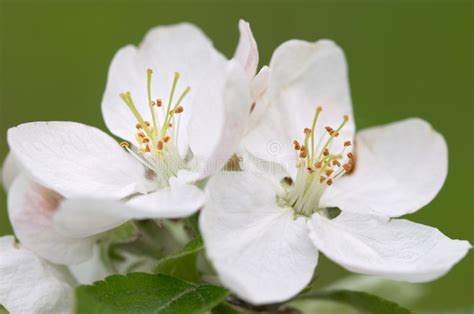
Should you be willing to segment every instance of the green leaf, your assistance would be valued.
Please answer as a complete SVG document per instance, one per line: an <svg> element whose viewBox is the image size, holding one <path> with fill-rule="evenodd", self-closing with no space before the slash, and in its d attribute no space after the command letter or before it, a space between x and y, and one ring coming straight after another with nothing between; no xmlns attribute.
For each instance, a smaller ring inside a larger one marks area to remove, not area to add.
<svg viewBox="0 0 474 314"><path fill-rule="evenodd" d="M223 301L228 294L227 290L221 287L207 284L199 285L161 274L131 273L125 276L121 275L113 275L108 277L103 281L96 282L92 285L77 287L76 292L76 314L90 314L99 313L103 314L130 313L205 313Z"/></svg>
<svg viewBox="0 0 474 314"><path fill-rule="evenodd" d="M197 253L203 249L204 245L202 238L198 237L187 244L178 252L174 254L168 256L160 260L156 266L154 270L157 273L161 273L170 275L181 278L186 280L195 282L199 280L199 275L196 268L196 257Z"/></svg>
<svg viewBox="0 0 474 314"><path fill-rule="evenodd" d="M370 314L410 314L411 311L402 307L395 303L364 292L344 290L339 290L337 291L317 292L305 295L300 298L305 299L312 299L330 301L349 305L354 308L363 313Z"/></svg>
<svg viewBox="0 0 474 314"><path fill-rule="evenodd" d="M0 314L8 314L9 313L5 308L4 306L0 304Z"/></svg>

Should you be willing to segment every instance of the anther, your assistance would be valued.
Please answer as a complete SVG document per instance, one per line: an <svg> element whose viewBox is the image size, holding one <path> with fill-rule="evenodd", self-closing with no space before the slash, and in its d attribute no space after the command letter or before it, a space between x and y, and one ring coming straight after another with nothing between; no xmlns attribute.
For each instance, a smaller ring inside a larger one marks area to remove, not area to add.
<svg viewBox="0 0 474 314"><path fill-rule="evenodd" d="M139 132L141 133L138 133L138 136L143 139L144 138L146 138L146 136L143 132Z"/></svg>
<svg viewBox="0 0 474 314"><path fill-rule="evenodd" d="M348 158L352 160L354 159L354 154L353 156L352 152L349 152L347 155Z"/></svg>
<svg viewBox="0 0 474 314"><path fill-rule="evenodd" d="M169 123L169 128L172 128L173 126L173 124L171 123Z"/></svg>
<svg viewBox="0 0 474 314"><path fill-rule="evenodd" d="M309 135L311 133L311 129L309 128L305 128L304 130L304 134L307 135Z"/></svg>
<svg viewBox="0 0 474 314"><path fill-rule="evenodd" d="M293 141L294 147L294 149L298 151L298 149L299 151L301 147L300 143L296 140Z"/></svg>
<svg viewBox="0 0 474 314"><path fill-rule="evenodd" d="M322 106L318 106L316 109L317 112L321 112L323 110Z"/></svg>
<svg viewBox="0 0 474 314"><path fill-rule="evenodd" d="M343 167L346 172L350 172L352 168L352 164L348 163L347 163L343 165Z"/></svg>
<svg viewBox="0 0 474 314"><path fill-rule="evenodd" d="M314 171L314 169L310 167L308 167L307 170L311 175Z"/></svg>
<svg viewBox="0 0 474 314"><path fill-rule="evenodd" d="M157 145L157 149L160 151L163 150L164 143L162 142L164 141L158 141Z"/></svg>
<svg viewBox="0 0 474 314"><path fill-rule="evenodd" d="M182 113L184 110L185 109L181 106L179 106L173 111L177 114Z"/></svg>
<svg viewBox="0 0 474 314"><path fill-rule="evenodd" d="M145 124L148 128L150 126L150 122L146 121L144 121Z"/></svg>
<svg viewBox="0 0 474 314"><path fill-rule="evenodd" d="M320 161L321 162L317 162L315 165L316 168L319 169L322 167L322 162Z"/></svg>
<svg viewBox="0 0 474 314"><path fill-rule="evenodd" d="M331 136L334 131L333 128L329 127L331 126L326 126L325 129Z"/></svg>
<svg viewBox="0 0 474 314"><path fill-rule="evenodd" d="M335 171L328 169L330 170L326 170L325 172L326 176L329 176L327 177L331 176L331 174Z"/></svg>
<svg viewBox="0 0 474 314"><path fill-rule="evenodd" d="M124 141L120 143L120 146L123 148L129 148L130 144L128 142Z"/></svg>
<svg viewBox="0 0 474 314"><path fill-rule="evenodd" d="M144 143L148 143L151 141L147 138L143 138L142 142Z"/></svg>
<svg viewBox="0 0 474 314"><path fill-rule="evenodd" d="M145 146L144 152L145 151L146 152L150 152L150 148L148 144Z"/></svg>
<svg viewBox="0 0 474 314"><path fill-rule="evenodd" d="M324 157L325 156L328 156L329 155L329 151L326 147L323 152Z"/></svg>
<svg viewBox="0 0 474 314"><path fill-rule="evenodd" d="M306 152L307 151L303 150L301 151L300 152L299 157L302 158L306 158L307 154L306 156Z"/></svg>
<svg viewBox="0 0 474 314"><path fill-rule="evenodd" d="M340 167L341 165L339 161L337 160L333 160L332 162L333 166L337 166Z"/></svg>
<svg viewBox="0 0 474 314"><path fill-rule="evenodd" d="M136 129L138 130L142 129L142 127L140 123L137 123L135 126Z"/></svg>
<svg viewBox="0 0 474 314"><path fill-rule="evenodd" d="M345 122L347 122L349 118L349 116L348 115L344 115L343 118Z"/></svg>
<svg viewBox="0 0 474 314"><path fill-rule="evenodd" d="M345 147L347 147L351 146L351 141L345 141L344 144Z"/></svg>
<svg viewBox="0 0 474 314"><path fill-rule="evenodd" d="M155 103L157 107L161 107L162 105L162 99L157 99L155 102Z"/></svg>
<svg viewBox="0 0 474 314"><path fill-rule="evenodd" d="M172 138L168 135L164 137L163 140L165 143L166 143Z"/></svg>
<svg viewBox="0 0 474 314"><path fill-rule="evenodd" d="M332 185L333 181L332 179L328 179L326 183L327 183L328 186Z"/></svg>
<svg viewBox="0 0 474 314"><path fill-rule="evenodd" d="M319 182L322 183L326 180L326 177L322 176L320 176Z"/></svg>

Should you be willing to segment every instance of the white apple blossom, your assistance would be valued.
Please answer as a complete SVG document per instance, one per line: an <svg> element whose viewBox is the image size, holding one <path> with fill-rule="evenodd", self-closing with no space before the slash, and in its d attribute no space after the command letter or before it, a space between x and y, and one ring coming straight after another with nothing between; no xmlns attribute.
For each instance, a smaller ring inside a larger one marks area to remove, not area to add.
<svg viewBox="0 0 474 314"><path fill-rule="evenodd" d="M258 60L252 35L247 22L240 21L241 38L234 59L228 60L214 48L209 39L196 26L185 24L152 28L138 47L129 45L119 50L113 59L109 70L107 84L102 103L102 111L107 126L112 133L126 141L119 144L110 136L94 127L72 122L40 122L26 123L8 130L8 141L12 155L4 165L5 186L9 186L9 209L11 221L17 236L24 245L44 258L59 264L78 264L90 258L94 241L102 233L132 219L186 217L197 211L204 203L204 193L193 183L214 173L223 167L236 149L244 132L251 104L249 82L249 77L254 75ZM17 165L21 172L11 185Z"/></svg>
<svg viewBox="0 0 474 314"><path fill-rule="evenodd" d="M246 169L240 172L224 172L211 178L206 188L208 199L200 217L200 228L206 244L206 251L223 284L243 299L254 304L280 302L295 296L311 281L318 259L318 251L350 271L403 281L422 282L433 280L443 275L467 253L471 246L467 241L451 240L435 228L395 218L418 210L430 202L442 187L447 173L447 146L442 136L421 119L410 119L387 125L363 130L354 137L355 132L345 59L342 50L331 41L323 40L313 43L291 39L277 48L268 67L263 69L255 79L253 93L257 100L252 113L251 126L243 141L243 146Z"/></svg>
<svg viewBox="0 0 474 314"><path fill-rule="evenodd" d="M0 238L0 303L11 313L73 313L74 296L73 289L75 282L65 268L53 264L41 258L15 241L14 236L4 236Z"/></svg>

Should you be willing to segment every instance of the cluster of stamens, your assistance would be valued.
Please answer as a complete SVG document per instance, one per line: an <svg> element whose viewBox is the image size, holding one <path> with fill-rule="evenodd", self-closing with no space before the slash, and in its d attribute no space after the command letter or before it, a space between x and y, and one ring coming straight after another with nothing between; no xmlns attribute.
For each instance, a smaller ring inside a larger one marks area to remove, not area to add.
<svg viewBox="0 0 474 314"><path fill-rule="evenodd" d="M347 140L343 142L343 150L335 154L330 150L334 140L339 137L341 131L348 121L349 117L345 115L341 124L335 129L329 126L325 126L325 134L317 144L315 141L315 129L319 116L322 111L322 107L317 107L315 116L311 128L304 128L304 143L294 140L293 145L297 155L297 163L298 173L292 190L287 197L289 204L295 208L298 213L305 214L309 214L314 211L314 206L317 206L320 197L326 186L332 185L336 179L351 171L354 165L354 154L349 150L352 145L351 141Z"/></svg>
<svg viewBox="0 0 474 314"><path fill-rule="evenodd" d="M175 73L173 82L167 105L165 106L162 99L152 99L151 90L152 69L147 69L147 96L148 106L150 111L151 121L146 121L136 107L130 92L121 93L120 96L133 114L137 121L134 127L136 131L135 137L139 147L132 149L127 141L119 144L146 166L157 173L157 168L161 167L163 162L168 154L174 154L175 158L177 151L179 126L180 122L180 115L184 110L182 102L185 97L190 91L190 86L186 87L173 105L174 94L180 77L179 73ZM163 121L159 121L159 110Z"/></svg>

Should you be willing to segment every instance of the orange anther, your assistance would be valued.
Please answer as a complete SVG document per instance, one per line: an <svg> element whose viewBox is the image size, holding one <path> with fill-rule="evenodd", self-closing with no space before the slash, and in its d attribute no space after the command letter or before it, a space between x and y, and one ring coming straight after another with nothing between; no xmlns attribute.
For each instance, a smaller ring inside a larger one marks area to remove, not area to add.
<svg viewBox="0 0 474 314"><path fill-rule="evenodd" d="M339 161L337 160L333 160L332 163L335 167L336 166L340 167L341 165Z"/></svg>
<svg viewBox="0 0 474 314"><path fill-rule="evenodd" d="M320 176L319 182L322 183L327 179L323 176Z"/></svg>
<svg viewBox="0 0 474 314"><path fill-rule="evenodd" d="M348 147L352 145L351 142L352 141L345 141L344 144L345 147Z"/></svg>
<svg viewBox="0 0 474 314"><path fill-rule="evenodd" d="M157 107L161 107L162 105L162 100L161 99L157 99L155 102L155 103Z"/></svg>
<svg viewBox="0 0 474 314"><path fill-rule="evenodd" d="M293 141L294 147L295 150L300 150L301 146L299 142L296 140Z"/></svg>
<svg viewBox="0 0 474 314"><path fill-rule="evenodd" d="M128 142L124 141L120 143L120 146L123 148L129 148L130 144Z"/></svg>
<svg viewBox="0 0 474 314"><path fill-rule="evenodd" d="M323 152L324 157L325 156L328 156L329 155L329 151L326 147Z"/></svg>
<svg viewBox="0 0 474 314"><path fill-rule="evenodd" d="M317 162L315 166L316 168L320 169L322 166L322 162L320 161L321 162Z"/></svg>
<svg viewBox="0 0 474 314"><path fill-rule="evenodd" d="M326 126L325 129L330 135L335 131L329 126Z"/></svg>
<svg viewBox="0 0 474 314"><path fill-rule="evenodd" d="M309 128L305 128L304 130L304 134L307 135L309 135L311 133L311 129Z"/></svg>
<svg viewBox="0 0 474 314"><path fill-rule="evenodd" d="M349 152L347 155L348 158L352 160L354 159L354 154L353 156L352 152Z"/></svg>
<svg viewBox="0 0 474 314"><path fill-rule="evenodd" d="M329 186L332 185L333 181L332 179L328 179L327 181L327 185Z"/></svg>
<svg viewBox="0 0 474 314"><path fill-rule="evenodd" d="M176 114L182 113L184 110L185 109L181 106L179 106L174 110Z"/></svg>
<svg viewBox="0 0 474 314"><path fill-rule="evenodd" d="M142 127L140 123L137 123L135 126L135 128L139 130L143 128Z"/></svg>
<svg viewBox="0 0 474 314"><path fill-rule="evenodd" d="M352 168L352 164L348 163L346 164L344 164L343 167L346 172L350 172Z"/></svg>
<svg viewBox="0 0 474 314"><path fill-rule="evenodd" d="M158 141L157 145L157 149L161 151L162 150L163 150L164 143L162 142L164 141Z"/></svg>
<svg viewBox="0 0 474 314"><path fill-rule="evenodd" d="M165 143L166 143L172 138L168 135L164 137L163 140Z"/></svg>
<svg viewBox="0 0 474 314"><path fill-rule="evenodd" d="M326 170L325 172L326 176L329 176L327 177L331 176L331 174L335 171L328 169L330 170Z"/></svg>

